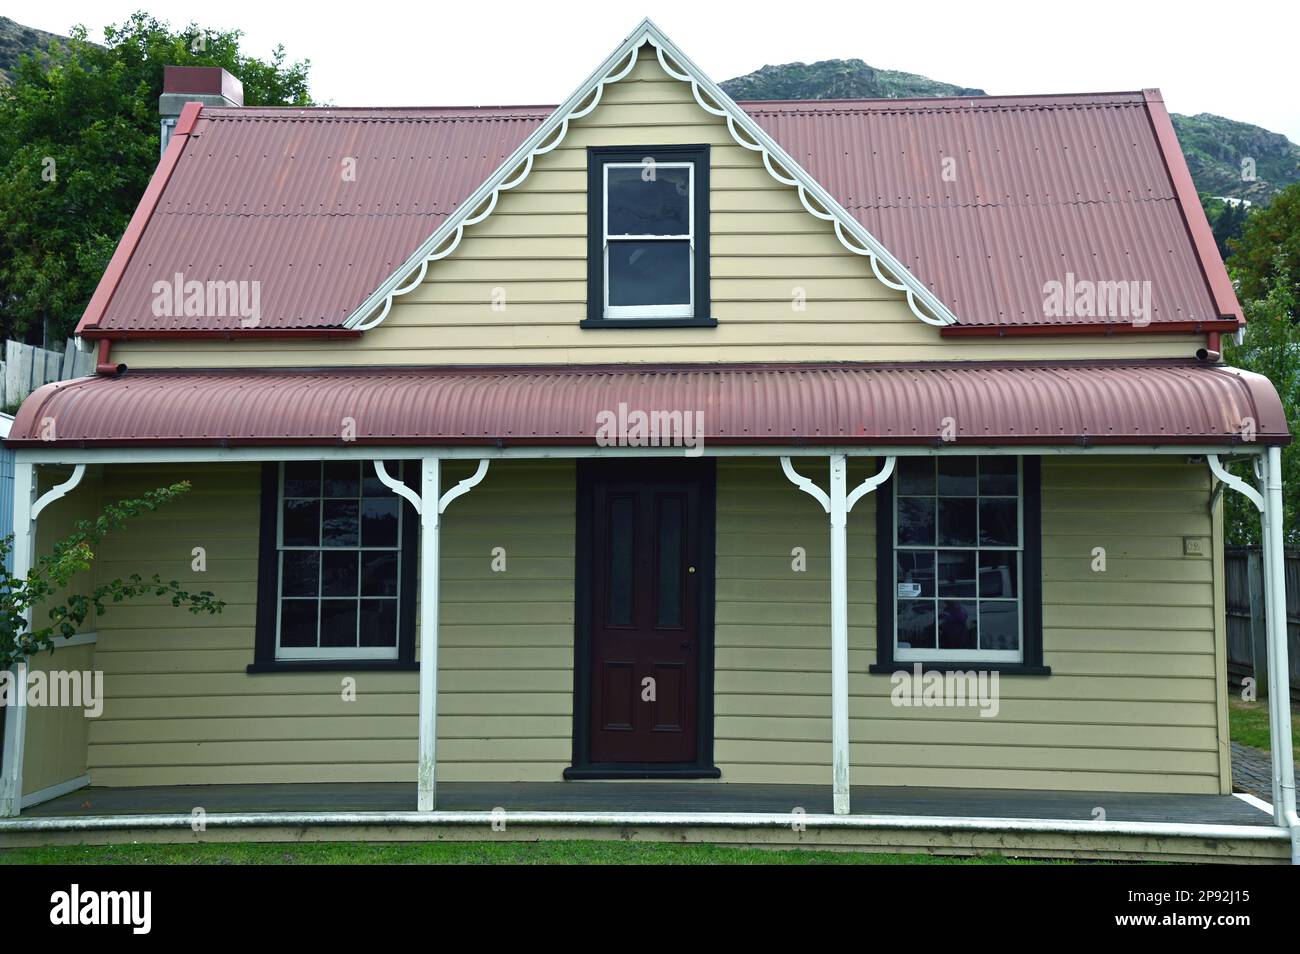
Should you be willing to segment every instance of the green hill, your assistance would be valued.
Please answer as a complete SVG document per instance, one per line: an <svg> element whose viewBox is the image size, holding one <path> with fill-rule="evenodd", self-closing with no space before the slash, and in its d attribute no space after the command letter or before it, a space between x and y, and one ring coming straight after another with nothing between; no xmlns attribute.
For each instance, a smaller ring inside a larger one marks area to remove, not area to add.
<svg viewBox="0 0 1300 954"><path fill-rule="evenodd" d="M790 99L847 99L985 95L984 90L957 86L915 74L873 68L859 59L823 61L811 64L793 63L776 66L765 66L753 73L723 82L722 88L735 100Z"/></svg>
<svg viewBox="0 0 1300 954"><path fill-rule="evenodd" d="M24 54L46 50L50 41L65 39L57 35L19 24L9 18L0 16L0 84L7 84L9 73L17 64L20 57Z"/></svg>

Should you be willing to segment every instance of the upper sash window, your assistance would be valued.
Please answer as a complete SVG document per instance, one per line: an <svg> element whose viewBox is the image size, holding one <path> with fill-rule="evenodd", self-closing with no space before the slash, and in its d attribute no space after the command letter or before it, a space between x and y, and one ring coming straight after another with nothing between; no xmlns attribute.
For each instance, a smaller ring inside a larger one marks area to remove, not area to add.
<svg viewBox="0 0 1300 954"><path fill-rule="evenodd" d="M705 146L589 150L589 310L584 326L710 325L708 293L708 150Z"/></svg>

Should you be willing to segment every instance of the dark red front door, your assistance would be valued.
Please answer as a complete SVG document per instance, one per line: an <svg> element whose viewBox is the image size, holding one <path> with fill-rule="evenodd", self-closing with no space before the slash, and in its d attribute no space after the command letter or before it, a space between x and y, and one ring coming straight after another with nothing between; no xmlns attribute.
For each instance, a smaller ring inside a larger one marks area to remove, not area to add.
<svg viewBox="0 0 1300 954"><path fill-rule="evenodd" d="M703 572L702 533L702 507L712 506L711 483L705 468L696 461L637 462L639 466L621 462L591 465L589 472L591 517L589 716L589 759L591 763L694 764L699 756L700 604L702 584L713 575Z"/></svg>

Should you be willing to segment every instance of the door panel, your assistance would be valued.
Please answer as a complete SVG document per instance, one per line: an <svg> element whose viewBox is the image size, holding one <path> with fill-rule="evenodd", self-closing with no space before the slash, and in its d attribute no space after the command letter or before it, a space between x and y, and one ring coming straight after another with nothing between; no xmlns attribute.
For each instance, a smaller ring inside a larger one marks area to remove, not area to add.
<svg viewBox="0 0 1300 954"><path fill-rule="evenodd" d="M700 629L701 581L713 575L700 572L701 561L713 557L702 553L702 509L713 504L705 469L690 462L640 462L589 462L587 474L590 490L590 592L588 757L592 764L694 764L699 757Z"/></svg>

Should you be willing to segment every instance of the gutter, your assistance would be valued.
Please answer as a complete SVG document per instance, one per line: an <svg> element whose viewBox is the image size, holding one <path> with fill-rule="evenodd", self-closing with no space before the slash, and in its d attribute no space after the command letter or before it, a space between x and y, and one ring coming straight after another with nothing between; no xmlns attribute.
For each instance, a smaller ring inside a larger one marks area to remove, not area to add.
<svg viewBox="0 0 1300 954"><path fill-rule="evenodd" d="M98 355L95 370L97 374L110 375L116 375L125 372L126 368L125 364L115 364L111 362L110 356L112 341L108 338L101 338L98 345Z"/></svg>
<svg viewBox="0 0 1300 954"><path fill-rule="evenodd" d="M939 329L941 337L999 337L1055 335L1066 336L1079 334L1094 335L1179 333L1209 334L1234 333L1240 325L1235 318L1198 321L1155 321L1140 327L1129 322L1101 323L1058 323L963 325L949 325Z"/></svg>

